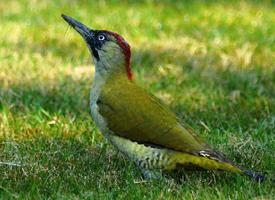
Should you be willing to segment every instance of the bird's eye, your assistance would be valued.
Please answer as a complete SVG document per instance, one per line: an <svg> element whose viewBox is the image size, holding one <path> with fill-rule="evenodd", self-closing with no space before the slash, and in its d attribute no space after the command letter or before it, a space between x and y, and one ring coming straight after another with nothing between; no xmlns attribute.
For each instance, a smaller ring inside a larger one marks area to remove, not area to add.
<svg viewBox="0 0 275 200"><path fill-rule="evenodd" d="M105 36L103 35L99 35L98 38L100 41L104 40L105 38Z"/></svg>

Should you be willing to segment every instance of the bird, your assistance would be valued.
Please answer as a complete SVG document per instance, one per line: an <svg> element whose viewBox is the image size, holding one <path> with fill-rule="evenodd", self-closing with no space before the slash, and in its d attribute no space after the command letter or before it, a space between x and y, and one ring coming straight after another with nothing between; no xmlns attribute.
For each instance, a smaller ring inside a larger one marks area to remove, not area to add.
<svg viewBox="0 0 275 200"><path fill-rule="evenodd" d="M107 30L98 30L92 29L71 17L61 14L62 18L74 29L81 35L87 45L93 59L95 67L95 73L90 96L90 108L92 119L103 135L115 148L138 166L145 178L151 179L159 177L161 172L168 171L172 171L179 168L196 167L207 170L219 170L231 172L242 175L246 175L259 182L261 182L265 179L264 175L247 170L227 159L225 155L211 148L194 130L191 126L179 119L175 113L170 110L168 106L159 99L136 84L133 80L133 73L131 67L131 50L130 46L124 38L117 33Z"/></svg>

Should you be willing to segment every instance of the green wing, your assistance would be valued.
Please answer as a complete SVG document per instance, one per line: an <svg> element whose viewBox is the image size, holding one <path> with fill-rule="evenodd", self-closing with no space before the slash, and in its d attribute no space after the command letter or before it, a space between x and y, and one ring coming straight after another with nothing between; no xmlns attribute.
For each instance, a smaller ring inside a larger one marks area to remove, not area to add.
<svg viewBox="0 0 275 200"><path fill-rule="evenodd" d="M184 152L187 152L197 154L200 150L205 149L206 145L195 135L189 127L187 128L180 124L175 114L172 112L158 99L131 82L123 83L119 84L119 80L117 80L110 85L106 85L102 90L97 103L99 107L99 113L103 116L107 123L108 128L112 131L112 133L140 143L159 146L168 148Z"/></svg>

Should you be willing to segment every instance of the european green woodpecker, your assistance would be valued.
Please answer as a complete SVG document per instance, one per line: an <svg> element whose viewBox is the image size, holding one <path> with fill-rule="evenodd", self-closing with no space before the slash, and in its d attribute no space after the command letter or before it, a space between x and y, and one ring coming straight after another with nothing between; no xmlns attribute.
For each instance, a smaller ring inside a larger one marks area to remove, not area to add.
<svg viewBox="0 0 275 200"><path fill-rule="evenodd" d="M182 167L190 167L194 166L205 169L212 170L223 170L245 175L249 176L258 181L264 181L264 176L243 169L229 160L222 154L214 150L195 134L191 127L179 120L173 112L157 98L135 84L132 79L131 62L131 53L129 44L118 34L110 31L102 30L94 30L75 20L68 16L62 15L65 21L77 31L84 39L91 53L95 64L95 74L90 97L90 106L92 118L99 129L107 139L111 143L121 152L136 163L141 169L145 177L149 178L156 177L159 171L172 170Z"/></svg>

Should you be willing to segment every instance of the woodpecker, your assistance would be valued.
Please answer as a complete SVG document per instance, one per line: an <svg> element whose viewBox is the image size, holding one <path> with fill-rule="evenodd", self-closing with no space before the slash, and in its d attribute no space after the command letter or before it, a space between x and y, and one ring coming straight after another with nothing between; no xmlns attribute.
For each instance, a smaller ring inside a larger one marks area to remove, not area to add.
<svg viewBox="0 0 275 200"><path fill-rule="evenodd" d="M248 176L260 182L264 180L264 176L244 169L232 162L223 155L213 149L201 139L189 125L183 122L164 104L160 100L143 89L134 83L131 67L131 53L130 46L123 37L116 33L106 30L96 30L92 29L70 17L62 14L63 19L81 35L85 41L93 58L95 66L95 74L90 97L90 106L92 118L99 129L108 141L121 152L136 163L142 171L144 176L148 178L154 178L159 176L162 171L170 171L178 168L191 167L197 167L209 170L222 170Z"/></svg>

